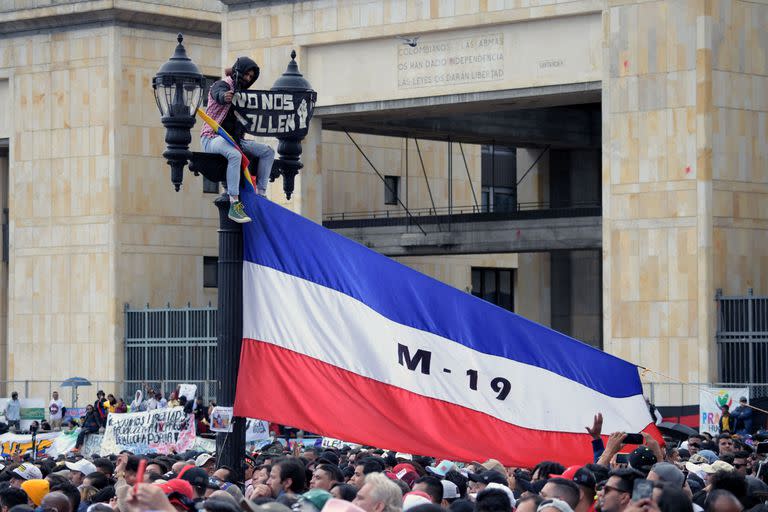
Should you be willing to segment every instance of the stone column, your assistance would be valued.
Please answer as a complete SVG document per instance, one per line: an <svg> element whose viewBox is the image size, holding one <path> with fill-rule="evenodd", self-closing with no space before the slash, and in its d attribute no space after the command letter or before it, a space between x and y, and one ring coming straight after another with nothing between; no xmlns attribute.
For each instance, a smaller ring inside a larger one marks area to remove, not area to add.
<svg viewBox="0 0 768 512"><path fill-rule="evenodd" d="M710 1L668 2L628 2L609 7L604 17L603 139L603 276L604 348L609 352L672 377L693 382L706 382L714 377L711 359L715 313L713 271L712 220L712 33Z"/></svg>

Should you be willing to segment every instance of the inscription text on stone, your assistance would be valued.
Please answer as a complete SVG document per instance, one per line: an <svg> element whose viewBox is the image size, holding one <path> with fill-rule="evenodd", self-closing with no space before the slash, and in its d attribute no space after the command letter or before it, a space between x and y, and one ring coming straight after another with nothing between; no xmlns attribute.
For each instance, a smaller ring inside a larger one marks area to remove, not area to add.
<svg viewBox="0 0 768 512"><path fill-rule="evenodd" d="M413 47L403 45L398 48L398 88L405 89L432 86L451 85L482 81L500 80L504 78L504 54L503 33L483 35L436 41L424 41Z"/></svg>

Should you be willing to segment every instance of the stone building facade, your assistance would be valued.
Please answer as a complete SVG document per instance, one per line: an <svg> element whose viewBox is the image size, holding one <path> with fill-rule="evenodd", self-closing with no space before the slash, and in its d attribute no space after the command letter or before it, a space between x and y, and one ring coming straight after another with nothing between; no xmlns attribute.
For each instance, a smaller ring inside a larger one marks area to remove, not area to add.
<svg viewBox="0 0 768 512"><path fill-rule="evenodd" d="M344 132L322 128L335 114L374 114L369 134L351 133L367 158L403 182L411 209L445 204L449 186L454 204L471 204L482 180L482 143L450 146L446 141L421 140L418 154L408 137L382 131L376 111L453 112L451 104L498 103L501 109L537 109L547 98L598 105L597 177L602 211L601 251L570 263L598 275L596 307L572 318L572 333L599 331L603 349L682 381L705 382L715 380L715 289L736 295L750 288L767 291L768 210L762 206L768 187L768 2L757 0L309 0L259 2L243 0L98 0L61 2L54 0L0 0L0 99L5 116L0 121L0 142L7 140L7 156L1 161L9 215L10 251L5 273L7 297L0 315L4 379L59 378L79 373L98 380L122 378L122 304L208 304L216 293L202 286L202 256L216 255L215 213L198 180L186 178L182 193L172 193L163 159L163 130L151 95L150 78L172 52L176 32L184 31L187 50L206 75L216 76L239 55L248 54L263 66L258 88L267 88L284 71L291 49L318 94L318 111L304 145L304 167L290 203L272 189L269 197L319 222L330 213L400 208L384 204L382 184ZM559 284L550 254L534 253L402 257L402 261L469 292L473 267L516 268L515 310L533 320L553 325ZM516 192L521 201L548 202L553 178L549 154L539 159L540 146L519 144L516 154L517 172L529 171ZM441 62L451 45L465 45L456 63ZM449 160L455 170L450 183L445 172ZM418 36L416 47L402 43Z"/></svg>

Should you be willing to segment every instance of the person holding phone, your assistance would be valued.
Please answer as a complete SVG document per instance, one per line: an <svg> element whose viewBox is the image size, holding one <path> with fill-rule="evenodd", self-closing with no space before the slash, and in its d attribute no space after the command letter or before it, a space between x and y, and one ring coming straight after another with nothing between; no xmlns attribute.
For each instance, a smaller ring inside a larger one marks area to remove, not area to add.
<svg viewBox="0 0 768 512"><path fill-rule="evenodd" d="M635 480L642 479L644 475L637 471L630 468L612 470L607 481L598 494L598 505L601 512L622 512L630 506Z"/></svg>

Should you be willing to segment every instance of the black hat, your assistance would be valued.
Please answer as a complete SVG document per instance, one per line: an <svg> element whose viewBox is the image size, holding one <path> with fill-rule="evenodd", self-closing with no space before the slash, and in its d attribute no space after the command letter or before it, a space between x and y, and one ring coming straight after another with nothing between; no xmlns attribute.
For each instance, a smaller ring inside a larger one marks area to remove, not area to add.
<svg viewBox="0 0 768 512"><path fill-rule="evenodd" d="M508 485L508 481L506 477L501 473L497 471L493 470L489 470L479 473L472 473L469 475L469 479L474 482L482 483L486 484L493 483L497 483L505 485Z"/></svg>
<svg viewBox="0 0 768 512"><path fill-rule="evenodd" d="M573 477L573 481L578 484L583 486L588 487L594 490L596 487L597 482L594 473L585 467L580 467L576 472Z"/></svg>
<svg viewBox="0 0 768 512"><path fill-rule="evenodd" d="M651 468L657 461L656 457L650 449L646 446L640 446L629 454L628 459L629 466L633 469L635 469L647 475L650 471Z"/></svg>
<svg viewBox="0 0 768 512"><path fill-rule="evenodd" d="M203 487L213 489L219 489L219 487L213 484L210 479L207 472L204 469L196 467L192 467L183 472L183 473L179 478L187 481L194 487Z"/></svg>
<svg viewBox="0 0 768 512"><path fill-rule="evenodd" d="M315 462L318 464L326 463L338 466L340 461L339 457L335 452L331 451L323 451Z"/></svg>
<svg viewBox="0 0 768 512"><path fill-rule="evenodd" d="M580 485L588 487L594 490L597 483L596 478L593 472L584 466L570 466L563 473L558 475L554 474L550 474L550 478L563 478L567 480L570 480Z"/></svg>

